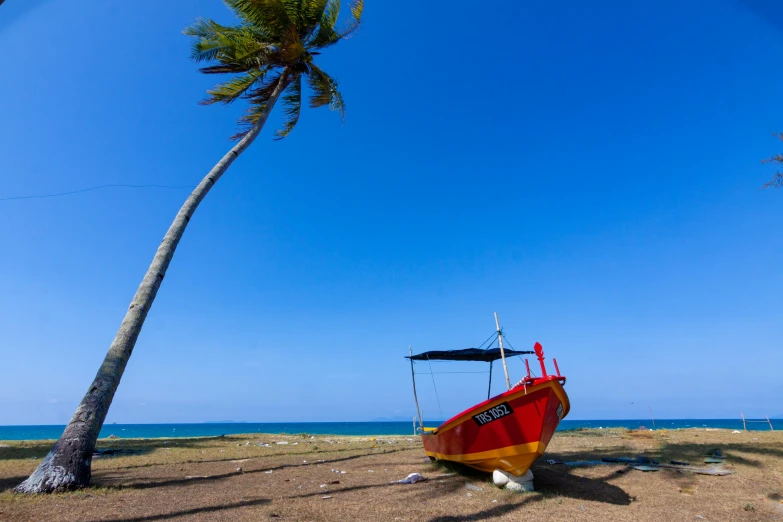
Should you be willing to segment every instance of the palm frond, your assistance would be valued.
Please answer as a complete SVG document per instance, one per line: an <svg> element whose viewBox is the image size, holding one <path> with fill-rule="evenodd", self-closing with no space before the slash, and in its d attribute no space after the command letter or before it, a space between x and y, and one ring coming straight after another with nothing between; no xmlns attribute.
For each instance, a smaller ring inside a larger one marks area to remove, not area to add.
<svg viewBox="0 0 783 522"><path fill-rule="evenodd" d="M224 0L228 7L232 9L239 17L249 24L261 30L273 39L277 41L283 42L291 27L295 25L283 0Z"/></svg>
<svg viewBox="0 0 783 522"><path fill-rule="evenodd" d="M783 172L778 171L773 177L770 181L764 184L762 188L783 188ZM775 163L783 164L783 154L778 154L771 157L765 159L761 161L762 164ZM773 133L773 136L777 138L783 143L783 132L780 133Z"/></svg>
<svg viewBox="0 0 783 522"><path fill-rule="evenodd" d="M301 104L302 84L301 75L298 75L294 81L287 88L283 95L283 111L285 116L285 120L282 128L276 132L276 139L283 139L292 131L298 122L301 111Z"/></svg>
<svg viewBox="0 0 783 522"><path fill-rule="evenodd" d="M350 5L350 9L353 17L357 22L361 20L361 17L363 13L364 4L364 0L354 0Z"/></svg>
<svg viewBox="0 0 783 522"><path fill-rule="evenodd" d="M187 35L195 37L192 47L191 58L198 62L209 61L218 61L225 65L235 63L244 64L244 69L267 64L270 56L276 49L263 32L249 25L226 27L209 20L200 19L184 31Z"/></svg>
<svg viewBox="0 0 783 522"><path fill-rule="evenodd" d="M207 91L208 97L200 103L205 105L219 103L228 104L245 95L258 81L263 79L267 69L252 69L243 74L237 76L228 81L218 85L214 88Z"/></svg>
<svg viewBox="0 0 783 522"><path fill-rule="evenodd" d="M311 47L321 49L335 44L341 40L350 36L353 32L359 28L363 11L364 4L363 0L355 0L349 3L351 14L350 20L345 26L338 29L335 28L339 11L340 1L332 0L327 7L315 37L307 44ZM329 9L336 6L336 10L333 15Z"/></svg>
<svg viewBox="0 0 783 522"><path fill-rule="evenodd" d="M191 58L198 62L216 60L220 51L228 47L232 42L227 38L226 34L231 32L233 28L229 27L223 26L209 19L199 18L191 25L185 28L182 32L186 35L195 37L192 47Z"/></svg>
<svg viewBox="0 0 783 522"><path fill-rule="evenodd" d="M322 19L323 14L331 0L304 0L303 11L303 23L299 30L303 40L307 40L314 32L316 30Z"/></svg>
<svg viewBox="0 0 783 522"><path fill-rule="evenodd" d="M344 121L345 115L345 104L342 96L338 89L338 83L322 70L313 64L310 64L310 71L308 75L308 84L312 92L310 99L310 108L316 108L328 105L330 109L339 112Z"/></svg>
<svg viewBox="0 0 783 522"><path fill-rule="evenodd" d="M272 96L281 81L285 81L284 76L285 72L278 72L268 79L265 78L262 84L246 91L245 98L249 99L249 105L247 113L239 119L239 123L242 130L230 138L239 140L246 135L258 121L265 112Z"/></svg>
<svg viewBox="0 0 783 522"><path fill-rule="evenodd" d="M236 73L246 72L253 68L248 68L238 64L222 64L220 65L211 66L200 68L199 67L199 71L205 74L213 74Z"/></svg>
<svg viewBox="0 0 783 522"><path fill-rule="evenodd" d="M340 32L340 39L346 38L358 28L360 24L364 6L364 0L355 0L349 3L352 16L352 20Z"/></svg>
<svg viewBox="0 0 783 522"><path fill-rule="evenodd" d="M762 188L783 188L783 172L777 172L772 178L769 182L765 183Z"/></svg>
<svg viewBox="0 0 783 522"><path fill-rule="evenodd" d="M339 34L334 30L339 16L341 0L327 0L326 5L321 13L317 30L307 45L316 48L322 48L332 44L339 40Z"/></svg>

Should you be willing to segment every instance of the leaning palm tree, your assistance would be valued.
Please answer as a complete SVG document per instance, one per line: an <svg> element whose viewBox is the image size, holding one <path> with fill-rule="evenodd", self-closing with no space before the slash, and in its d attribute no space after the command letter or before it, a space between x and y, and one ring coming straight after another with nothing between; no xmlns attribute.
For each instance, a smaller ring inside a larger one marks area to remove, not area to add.
<svg viewBox="0 0 783 522"><path fill-rule="evenodd" d="M303 79L310 86L310 107L326 106L344 115L344 104L335 80L313 63L318 51L336 44L356 30L362 14L363 0L354 0L350 5L350 16L338 24L341 0L224 0L240 19L239 25L223 26L211 20L199 19L183 33L194 38L192 58L197 61L214 63L199 70L207 74L235 74L233 78L209 91L205 104L220 103L228 104L241 98L249 101L249 110L240 120L241 130L234 138L238 141L201 181L187 199L170 226L147 271L95 378L63 433L39 466L15 491L22 493L39 493L68 490L88 486L91 475L91 461L98 435L146 317L185 229L199 204L232 163L258 136L276 102L282 97L285 119L276 137L283 138L296 126L301 108Z"/></svg>

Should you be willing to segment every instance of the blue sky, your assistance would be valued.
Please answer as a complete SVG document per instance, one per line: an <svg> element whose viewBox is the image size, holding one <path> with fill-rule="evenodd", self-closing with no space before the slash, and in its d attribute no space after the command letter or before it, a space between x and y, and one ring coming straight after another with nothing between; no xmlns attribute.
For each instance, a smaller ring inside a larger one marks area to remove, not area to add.
<svg viewBox="0 0 783 522"><path fill-rule="evenodd" d="M365 23L356 37L318 58L339 81L349 107L346 122L327 110L307 110L290 138L276 143L268 129L219 182L192 220L155 302L106 421L110 422L299 421L363 420L414 415L406 347L419 351L474 346L491 334L496 310L513 346L524 350L539 340L568 376L573 419L646 418L649 404L657 418L758 416L783 413L781 296L783 292L783 192L758 190L774 171L758 161L781 150L770 133L783 130L780 100L783 11L773 0L694 2L439 2L414 3L366 1ZM104 3L101 7L63 0L9 1L0 8L1 82L0 197L68 191L110 183L194 186L228 148L241 107L201 107L196 104L216 78L199 76L181 29L199 15L230 23L231 15L219 1ZM156 247L189 189L109 189L59 198L0 201L0 402L0 424L66 423L95 373ZM436 375L444 415L451 415L485 397L486 374ZM418 382L426 418L441 417L428 374ZM522 373L520 361L511 361L512 378Z"/></svg>

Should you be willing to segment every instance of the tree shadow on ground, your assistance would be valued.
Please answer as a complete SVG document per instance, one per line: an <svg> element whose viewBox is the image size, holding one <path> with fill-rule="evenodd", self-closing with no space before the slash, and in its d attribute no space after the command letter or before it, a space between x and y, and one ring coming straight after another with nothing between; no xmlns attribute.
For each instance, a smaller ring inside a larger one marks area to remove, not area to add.
<svg viewBox="0 0 783 522"><path fill-rule="evenodd" d="M349 456L339 458L308 463L292 464L284 464L277 466L212 475L201 477L195 477L188 479L182 478L127 484L118 484L117 481L122 479L111 476L112 470L107 472L94 475L92 485L100 487L115 487L123 489L144 489L200 483L217 481L239 476L243 474L250 474L284 470L284 469L305 467L306 466L314 466L327 465L339 462L343 462L361 458L368 456L366 453ZM394 450L386 451L386 454L405 450Z"/></svg>
<svg viewBox="0 0 783 522"><path fill-rule="evenodd" d="M324 454L361 451L361 448L342 448L333 450L315 451L289 452L285 453L265 454L246 456L235 456L217 459L201 459L177 460L177 464L196 464L209 463L232 462L239 460L248 461L267 458L292 457L305 455L310 456ZM116 470L125 469L145 468L153 466L166 466L171 464L171 462L156 462L133 465L115 467ZM382 455L385 453L392 453L412 448L400 448L402 449L385 450L381 450L374 453L368 453L367 456L376 455ZM313 461L314 464L320 461Z"/></svg>
<svg viewBox="0 0 783 522"><path fill-rule="evenodd" d="M29 477L26 476L19 476L15 477L10 477L0 478L0 493L1 493L7 490L10 490L15 487Z"/></svg>
<svg viewBox="0 0 783 522"><path fill-rule="evenodd" d="M485 520L501 516L517 510L528 504L539 501L544 497L527 497L518 502L500 505L471 514L463 515L447 515L439 516L429 519L428 522L463 522L479 520Z"/></svg>
<svg viewBox="0 0 783 522"><path fill-rule="evenodd" d="M52 448L54 441L48 440L43 441L20 441L15 444L0 447L0 460L43 459ZM132 456L146 454L158 448L154 445L146 444L106 444L104 440L100 440L96 449L93 459L106 459L116 457ZM119 450L120 452L116 454L100 454L104 451L110 452Z"/></svg>
<svg viewBox="0 0 783 522"><path fill-rule="evenodd" d="M43 459L53 445L53 441L21 441L5 447L0 447L0 460L34 459L33 458Z"/></svg>
<svg viewBox="0 0 783 522"><path fill-rule="evenodd" d="M675 441L668 441L664 439L661 443L659 451L661 458L668 460L672 459L688 461L692 464L703 463L703 459L715 449L720 449L724 455L726 464L740 464L758 468L764 467L764 460L756 460L740 454L762 457L770 457L783 458L783 449L780 444L770 443L733 443L717 445L713 443L679 443Z"/></svg>
<svg viewBox="0 0 783 522"><path fill-rule="evenodd" d="M263 505L272 502L268 499L263 499L250 500L215 506L208 506L152 515L118 519L111 519L106 522L152 522L160 520L167 520L172 518L190 516L205 513L211 513L236 509L244 507Z"/></svg>

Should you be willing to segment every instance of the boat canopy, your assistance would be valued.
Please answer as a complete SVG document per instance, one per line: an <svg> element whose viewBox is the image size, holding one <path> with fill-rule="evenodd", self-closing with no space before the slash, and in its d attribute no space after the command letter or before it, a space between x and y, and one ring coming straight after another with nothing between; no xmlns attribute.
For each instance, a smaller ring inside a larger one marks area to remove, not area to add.
<svg viewBox="0 0 783 522"><path fill-rule="evenodd" d="M405 357L413 361L427 360L458 361L471 361L492 362L502 358L500 348L485 349L473 348L466 348L468 349L440 351L431 351ZM521 351L510 349L505 349L504 352L505 357L509 357L519 355L534 354L534 351Z"/></svg>

